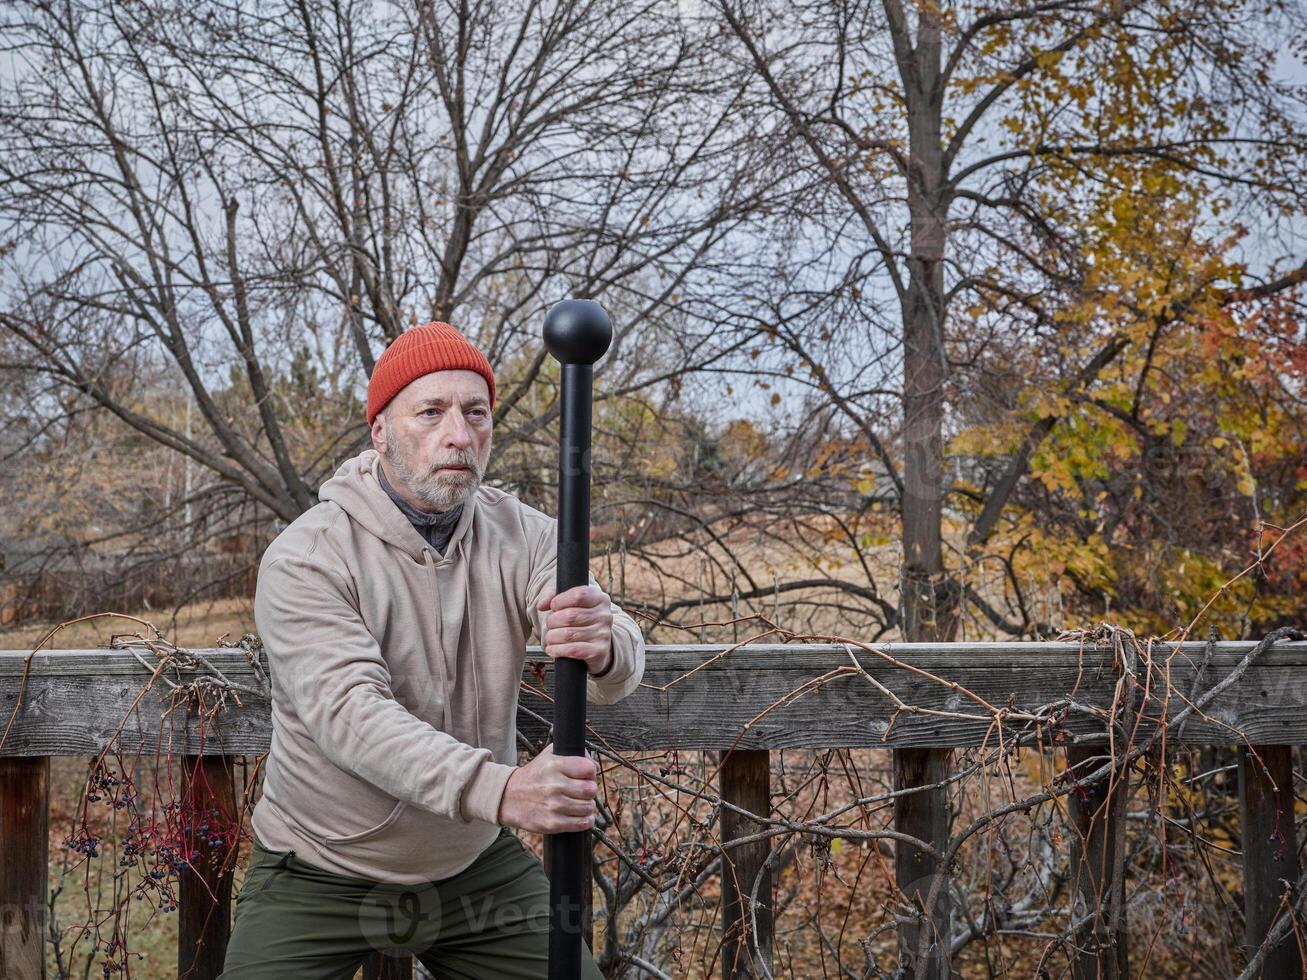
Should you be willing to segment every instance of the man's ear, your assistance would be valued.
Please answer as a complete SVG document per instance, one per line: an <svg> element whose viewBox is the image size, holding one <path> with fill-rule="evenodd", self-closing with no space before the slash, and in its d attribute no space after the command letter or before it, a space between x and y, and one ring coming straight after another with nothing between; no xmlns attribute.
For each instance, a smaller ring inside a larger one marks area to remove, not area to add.
<svg viewBox="0 0 1307 980"><path fill-rule="evenodd" d="M387 448L387 438L385 409L374 417L370 431L372 443L377 452L384 456Z"/></svg>

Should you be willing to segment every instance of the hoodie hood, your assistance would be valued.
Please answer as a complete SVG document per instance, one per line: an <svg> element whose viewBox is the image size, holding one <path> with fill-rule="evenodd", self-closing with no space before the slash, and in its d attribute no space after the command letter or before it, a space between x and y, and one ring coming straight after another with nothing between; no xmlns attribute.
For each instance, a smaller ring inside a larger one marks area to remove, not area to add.
<svg viewBox="0 0 1307 980"><path fill-rule="evenodd" d="M479 492L472 493L464 503L461 517L453 532L443 558L432 548L390 498L381 484L378 475L380 456L376 449L368 449L342 463L333 476L322 484L318 493L319 500L333 502L342 508L356 524L375 536L401 550L416 562L424 562L428 553L436 563L448 560L463 549L463 542L473 521Z"/></svg>

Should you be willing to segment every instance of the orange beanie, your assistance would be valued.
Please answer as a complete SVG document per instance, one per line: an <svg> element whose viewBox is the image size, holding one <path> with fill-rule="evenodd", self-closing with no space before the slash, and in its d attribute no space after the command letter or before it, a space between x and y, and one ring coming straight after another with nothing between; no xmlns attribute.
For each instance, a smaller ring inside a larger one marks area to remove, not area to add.
<svg viewBox="0 0 1307 980"><path fill-rule="evenodd" d="M384 351L376 363L368 386L367 421L369 425L390 400L412 381L430 372L464 368L479 373L487 380L491 408L494 404L496 393L493 371L486 357L456 329L443 321L411 327L392 341Z"/></svg>

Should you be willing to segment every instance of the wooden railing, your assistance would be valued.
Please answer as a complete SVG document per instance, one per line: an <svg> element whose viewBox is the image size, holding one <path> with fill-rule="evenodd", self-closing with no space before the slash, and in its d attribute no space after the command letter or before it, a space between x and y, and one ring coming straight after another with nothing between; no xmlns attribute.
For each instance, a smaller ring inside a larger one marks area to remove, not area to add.
<svg viewBox="0 0 1307 980"><path fill-rule="evenodd" d="M1137 743L1166 725L1168 744L1239 745L1247 947L1257 949L1283 911L1284 884L1298 881L1290 746L1307 743L1307 643L1281 642L1263 650L1248 642L1152 644L1145 664L1122 661L1120 650L1063 643L888 644L869 649L845 646L650 646L642 687L617 705L589 705L587 722L606 747L617 751L708 750L721 751L720 798L756 815L768 810L771 750L808 748L950 748L997 744L1068 745L1081 757L1109 741L1103 719L1120 704L1124 684L1144 694L1132 719ZM269 749L270 720L268 700L246 693L215 716L216 726L196 726L194 713L161 711L158 693L140 694L154 664L149 653L113 650L0 651L0 764L0 975L9 978L43 978L47 933L49 756L95 756L113 741L114 752L180 756L203 769L205 791L232 797L232 757L257 755ZM181 873L179 974L202 980L219 974L229 930L230 869L219 875L207 857ZM770 883L764 878L757 909L736 888L723 887L724 960L728 976L755 976L750 950L768 947L772 929ZM519 731L538 742L547 736L549 661L532 647L523 677ZM1086 820L1107 789L1094 786L1071 806L1085 868L1102 867L1103 849L1113 846L1115 827ZM208 666L164 671L176 683L216 671L229 681L253 688L256 672L244 651L229 647L196 651ZM1124 924L1114 942L1085 943L1072 970L1078 977L1115 977L1125 975ZM768 856L766 842L723 849L733 871L723 882L754 883ZM1264 977L1299 976L1299 952L1291 939L1266 956ZM368 976L411 974L412 964L379 955L366 966ZM748 820L723 811L722 844L757 831ZM1176 697L1149 698L1148 686L1163 676ZM1086 895L1102 893L1091 869L1076 880ZM937 843L938 828L896 828Z"/></svg>

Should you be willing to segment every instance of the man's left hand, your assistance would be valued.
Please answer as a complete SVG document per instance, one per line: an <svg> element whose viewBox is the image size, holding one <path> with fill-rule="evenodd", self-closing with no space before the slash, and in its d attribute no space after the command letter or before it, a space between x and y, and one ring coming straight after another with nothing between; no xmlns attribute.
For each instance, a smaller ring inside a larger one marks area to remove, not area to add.
<svg viewBox="0 0 1307 980"><path fill-rule="evenodd" d="M558 595L553 587L547 588L538 601L537 609L549 611L545 621L544 652L551 657L571 657L585 661L589 674L600 674L612 663L612 615L609 595L594 585L573 587Z"/></svg>

